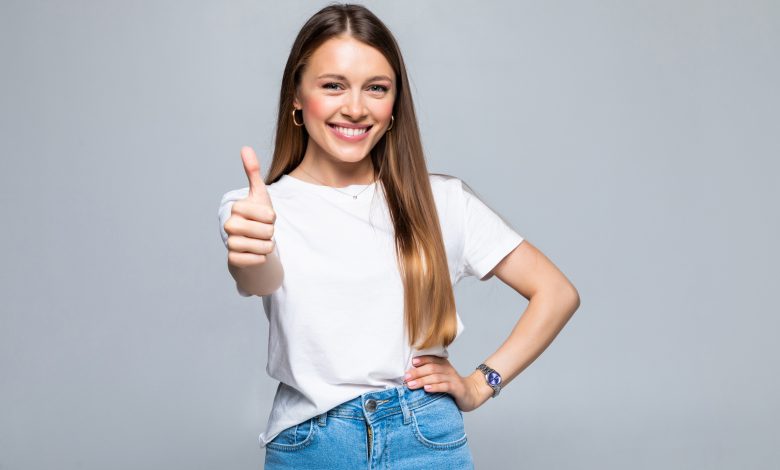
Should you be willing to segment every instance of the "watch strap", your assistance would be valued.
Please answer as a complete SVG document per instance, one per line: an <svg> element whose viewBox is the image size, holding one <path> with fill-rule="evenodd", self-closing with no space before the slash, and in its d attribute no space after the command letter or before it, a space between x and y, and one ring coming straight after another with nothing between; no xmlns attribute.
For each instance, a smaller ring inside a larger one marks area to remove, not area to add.
<svg viewBox="0 0 780 470"><path fill-rule="evenodd" d="M476 367L479 370L483 372L487 384L493 389L493 393L492 398L495 398L499 393L502 387L502 378L500 374L496 371L483 363Z"/></svg>

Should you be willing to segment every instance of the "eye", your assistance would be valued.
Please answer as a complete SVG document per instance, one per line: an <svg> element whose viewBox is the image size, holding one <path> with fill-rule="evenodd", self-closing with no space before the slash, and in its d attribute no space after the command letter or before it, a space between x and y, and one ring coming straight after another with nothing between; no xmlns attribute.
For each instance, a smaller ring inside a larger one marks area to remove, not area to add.
<svg viewBox="0 0 780 470"><path fill-rule="evenodd" d="M330 90L337 90L341 85L338 83L334 82L331 82L323 84L323 88Z"/></svg>
<svg viewBox="0 0 780 470"><path fill-rule="evenodd" d="M390 89L387 86L375 84L376 85L370 85L369 88L371 91L382 92L386 92Z"/></svg>

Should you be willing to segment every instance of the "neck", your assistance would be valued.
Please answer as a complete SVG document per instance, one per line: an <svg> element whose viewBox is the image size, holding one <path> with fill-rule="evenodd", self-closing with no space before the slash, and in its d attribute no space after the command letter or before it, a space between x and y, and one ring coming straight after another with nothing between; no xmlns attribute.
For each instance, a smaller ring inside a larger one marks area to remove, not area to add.
<svg viewBox="0 0 780 470"><path fill-rule="evenodd" d="M306 155L294 172L301 170L306 179L314 178L316 184L322 184L333 187L345 187L349 185L367 185L373 183L375 179L373 164L370 157L365 157L361 160L357 162L352 162L334 161L330 159L321 158L317 158L310 155Z"/></svg>

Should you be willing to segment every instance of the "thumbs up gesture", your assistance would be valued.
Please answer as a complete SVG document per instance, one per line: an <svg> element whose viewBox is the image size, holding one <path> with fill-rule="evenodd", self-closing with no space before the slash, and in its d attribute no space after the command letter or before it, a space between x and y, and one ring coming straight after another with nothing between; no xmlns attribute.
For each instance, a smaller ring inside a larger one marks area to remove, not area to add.
<svg viewBox="0 0 780 470"><path fill-rule="evenodd" d="M249 192L246 198L234 202L231 211L231 215L224 224L224 229L228 236L227 240L228 250L228 261L231 265L242 268L264 264L268 254L273 251L275 243L272 239L276 217L267 188L262 179L258 160L252 148L246 146L241 148L241 155L245 172L249 181Z"/></svg>

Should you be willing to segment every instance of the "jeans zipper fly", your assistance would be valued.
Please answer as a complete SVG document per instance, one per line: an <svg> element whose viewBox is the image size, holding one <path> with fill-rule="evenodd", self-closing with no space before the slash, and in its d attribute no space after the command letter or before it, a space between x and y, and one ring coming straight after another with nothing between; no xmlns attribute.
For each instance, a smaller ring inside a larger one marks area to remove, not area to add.
<svg viewBox="0 0 780 470"><path fill-rule="evenodd" d="M368 422L367 425L367 435L368 439L367 444L367 452L369 460L371 458L372 440L372 431L371 426Z"/></svg>

